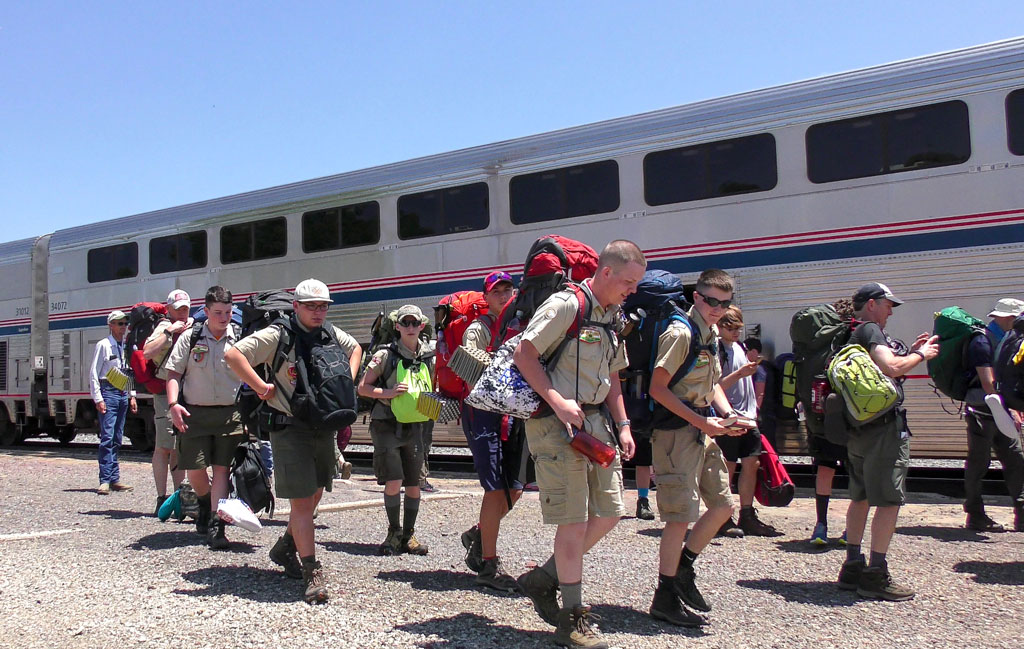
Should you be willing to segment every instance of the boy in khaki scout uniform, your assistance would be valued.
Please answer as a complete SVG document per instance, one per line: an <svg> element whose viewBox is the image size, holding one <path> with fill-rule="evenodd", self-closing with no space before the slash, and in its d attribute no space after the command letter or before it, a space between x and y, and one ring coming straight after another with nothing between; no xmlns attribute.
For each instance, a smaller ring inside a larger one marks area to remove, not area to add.
<svg viewBox="0 0 1024 649"><path fill-rule="evenodd" d="M699 337L699 353L691 370L670 388L669 382L686 360L691 349L691 329L683 323L673 321L659 338L655 366L651 379L650 397L682 420L675 429L655 428L652 437L652 456L658 479L657 504L661 520L665 523L659 549L659 581L650 610L652 617L680 626L699 626L707 623L702 617L681 606L680 599L692 608L706 612L711 609L696 587L693 565L697 557L733 513L733 503L726 466L720 449L712 438L721 435L741 435L746 431L723 427L716 413L733 416L733 410L718 383L721 377L715 325L731 305L733 290L732 278L723 271L712 268L700 274L693 297L694 306L688 312L690 323ZM699 498L704 501L708 511L698 518ZM695 524L687 537L687 529L694 520Z"/></svg>
<svg viewBox="0 0 1024 649"><path fill-rule="evenodd" d="M553 370L545 370L540 359L550 356L576 320L580 302L572 290L553 294L538 308L514 353L514 361L525 379L550 407L553 413L526 421L527 442L535 461L544 523L557 525L553 554L546 563L522 575L517 582L544 620L556 626L555 645L570 647L607 647L590 625L590 608L583 605L581 587L584 554L615 526L626 511L623 501L621 463L618 454L609 469L593 463L570 447L568 427L584 428L601 441L615 446L615 431L600 409L602 403L611 411L625 460L633 456L635 447L621 394L617 372L627 366L624 346L610 327L581 324L577 338L567 345ZM607 245L600 255L596 275L583 283L594 296L590 321L609 325L619 318L618 307L635 289L645 272L646 261L640 249L632 242L617 239ZM556 592L562 591L562 608L557 607Z"/></svg>
<svg viewBox="0 0 1024 649"><path fill-rule="evenodd" d="M373 467L378 484L384 485L384 506L388 524L388 532L378 551L387 557L405 553L422 556L428 554L428 547L417 540L414 533L421 499L420 478L425 455L423 429L433 424L426 417L414 412L400 419L397 412L404 412L398 400L410 390L408 382L400 380L400 374L411 377L422 371L434 376L434 356L420 336L428 320L416 305L405 305L388 315L395 323L400 339L374 353L358 386L358 395L376 400L371 411L370 433L374 448ZM405 487L404 520L399 521L401 490ZM427 369L416 370L424 363Z"/></svg>
<svg viewBox="0 0 1024 649"><path fill-rule="evenodd" d="M175 491L179 488L186 472L178 467L173 427L167 414L168 402L166 394L154 394L154 421L156 432L155 446L151 462L157 493L156 511L159 512L160 507L167 497L167 476L169 467ZM166 379L165 361L178 336L193 325L189 317L190 297L184 290L176 289L169 293L166 303L168 319L163 319L157 323L153 333L145 342L143 348L143 357L157 366L157 378Z"/></svg>
<svg viewBox="0 0 1024 649"><path fill-rule="evenodd" d="M207 290L205 301L206 320L193 347L191 330L180 336L171 351L166 364L168 376L167 386L168 416L178 432L177 443L179 467L186 470L191 484L199 498L200 514L197 520L197 530L206 532L207 543L211 549L222 550L230 546L224 532L225 523L216 518L215 505L229 494L229 466L243 433L240 416L234 404L239 383L224 361L225 352L237 342L235 329L230 324L233 306L231 292L218 285ZM212 486L207 471L208 466L213 468Z"/></svg>
<svg viewBox="0 0 1024 649"><path fill-rule="evenodd" d="M242 339L226 356L230 368L260 395L272 412L277 430L270 429L270 440L274 458L276 496L289 500L291 510L287 529L270 551L271 560L284 568L286 576L305 580L304 600L309 603L327 602L329 595L322 567L315 557L313 514L325 488L330 492L336 471L336 431L312 431L293 418L289 403L296 384L296 353L294 345L271 383L267 383L253 368L262 365L272 366L281 338L281 326L269 326ZM332 299L328 288L323 282L311 278L299 283L295 290L294 312L289 326L294 336L316 334L321 327L330 327L334 338L348 357L351 374L356 376L363 351L354 338L326 321Z"/></svg>

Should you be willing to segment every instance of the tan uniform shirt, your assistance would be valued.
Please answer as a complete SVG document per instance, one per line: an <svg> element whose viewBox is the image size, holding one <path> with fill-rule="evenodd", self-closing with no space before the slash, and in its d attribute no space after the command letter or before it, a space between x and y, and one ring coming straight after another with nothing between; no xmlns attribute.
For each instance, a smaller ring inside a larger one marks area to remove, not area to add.
<svg viewBox="0 0 1024 649"><path fill-rule="evenodd" d="M196 345L190 350L191 328L182 332L168 356L165 366L167 370L181 374L181 394L185 403L200 406L222 406L234 404L239 384L238 378L228 367L224 359L224 352L236 343L234 326L229 325L224 335L218 340L209 332L208 324L204 323Z"/></svg>
<svg viewBox="0 0 1024 649"><path fill-rule="evenodd" d="M272 365L280 338L280 328L276 326L268 326L243 338L235 345L235 349L243 354L252 367L257 367L262 364ZM289 401L296 385L297 375L295 367L296 354L294 346L276 375L276 393L267 403L274 409L291 417ZM349 357L360 344L353 337L328 322L326 326L331 326L345 357ZM305 329L299 322L299 327Z"/></svg>
<svg viewBox="0 0 1024 649"><path fill-rule="evenodd" d="M694 368L672 387L672 392L682 400L691 403L697 407L708 407L712 402L714 387L721 378L721 368L718 355L703 349L698 356ZM673 376L688 356L691 342L690 329L680 322L672 322L659 338L656 362L655 366L664 369ZM689 313L691 322L697 329L700 335L700 344L709 345L713 343L717 345L717 333L704 320L697 310L691 306Z"/></svg>
<svg viewBox="0 0 1024 649"><path fill-rule="evenodd" d="M579 357L578 372L578 404L602 404L607 396L611 386L611 374L627 366L625 347L615 333L598 326L581 327L576 340L568 342L553 371L549 368L547 373L555 390L564 398L571 399L576 395L577 373L577 354ZM541 359L546 359L553 353L575 320L579 307L578 299L572 291L562 291L551 296L540 306L524 332L522 340L531 342L540 354ZM610 325L618 316L618 306L606 311L601 305L594 303L590 320Z"/></svg>
<svg viewBox="0 0 1024 649"><path fill-rule="evenodd" d="M470 349L474 348L486 351L491 341L491 335L490 326L492 319L488 318L478 319L470 324L464 332L462 345Z"/></svg>
<svg viewBox="0 0 1024 649"><path fill-rule="evenodd" d="M379 380L373 385L387 389L392 389L397 383L397 368L388 375L383 383L380 380L381 376L390 367L392 350L388 347L383 347L374 353L366 367L367 371L372 369L376 371ZM390 406L390 399L377 399L371 411L371 419L395 419ZM398 352L400 357L411 360L415 359L419 354L426 353L431 347L420 340L416 353L411 352L402 343L395 341L394 346ZM431 369L431 376L434 377L434 358L430 357L428 363Z"/></svg>

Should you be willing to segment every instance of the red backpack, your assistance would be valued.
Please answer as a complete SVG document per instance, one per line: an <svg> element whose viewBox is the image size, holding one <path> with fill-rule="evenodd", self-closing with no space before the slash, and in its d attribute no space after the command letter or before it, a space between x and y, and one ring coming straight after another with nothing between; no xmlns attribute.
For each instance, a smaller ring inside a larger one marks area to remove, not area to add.
<svg viewBox="0 0 1024 649"><path fill-rule="evenodd" d="M150 302L140 302L133 306L129 313L129 327L126 333L125 346L129 353L128 363L134 375L136 385L141 384L150 394L162 394L166 392L165 381L156 377L157 367L153 361L145 359L143 355L143 347L146 341L152 334L160 321L166 319L167 308L165 304Z"/></svg>
<svg viewBox="0 0 1024 649"><path fill-rule="evenodd" d="M463 399L469 392L468 386L447 366L457 348L462 344L465 331L472 322L481 317L490 318L487 314L488 306L483 294L478 291L460 291L442 298L435 309L435 325L437 333L436 364L437 387L442 394L449 397Z"/></svg>
<svg viewBox="0 0 1024 649"><path fill-rule="evenodd" d="M525 329L530 319L542 303L553 294L593 276L597 272L598 256L594 249L578 241L557 235L547 235L536 240L529 250L524 267L524 272L515 298L509 301L492 327L491 351L513 336ZM580 314L583 319L589 318L590 314L584 303L583 295L577 290L577 296L580 300ZM578 328L579 317L572 328Z"/></svg>
<svg viewBox="0 0 1024 649"><path fill-rule="evenodd" d="M756 500L764 506L777 507L787 506L793 499L795 492L795 486L784 466L780 462L778 455L767 439L762 435L762 451L760 457L760 464L754 493Z"/></svg>

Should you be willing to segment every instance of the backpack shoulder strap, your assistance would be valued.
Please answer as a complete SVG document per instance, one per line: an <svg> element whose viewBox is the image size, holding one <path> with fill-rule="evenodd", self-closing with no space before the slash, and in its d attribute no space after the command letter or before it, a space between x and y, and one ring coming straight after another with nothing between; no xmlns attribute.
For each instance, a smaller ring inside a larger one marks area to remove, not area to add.
<svg viewBox="0 0 1024 649"><path fill-rule="evenodd" d="M689 373L695 365L701 352L706 350L710 353L717 353L716 342L708 344L702 344L701 342L698 328L694 325L688 316L682 313L676 312L669 318L670 322L679 322L688 328L690 332L690 346L686 357L676 372L670 380L668 386L671 388Z"/></svg>
<svg viewBox="0 0 1024 649"><path fill-rule="evenodd" d="M271 368L271 378L275 378L280 369L286 361L295 344L295 335L291 328L290 323L281 317L269 325L278 327L279 331L279 340L275 352Z"/></svg>
<svg viewBox="0 0 1024 649"><path fill-rule="evenodd" d="M204 322L195 322L190 332L189 345L189 351L191 352L197 344L202 334Z"/></svg>

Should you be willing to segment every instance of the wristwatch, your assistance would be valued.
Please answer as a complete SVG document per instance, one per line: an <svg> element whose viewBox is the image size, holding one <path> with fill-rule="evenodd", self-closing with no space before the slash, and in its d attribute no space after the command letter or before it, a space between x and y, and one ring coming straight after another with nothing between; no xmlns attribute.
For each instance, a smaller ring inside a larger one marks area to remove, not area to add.
<svg viewBox="0 0 1024 649"><path fill-rule="evenodd" d="M615 423L618 430L620 430L624 427L629 426L631 426L631 422L628 418Z"/></svg>

